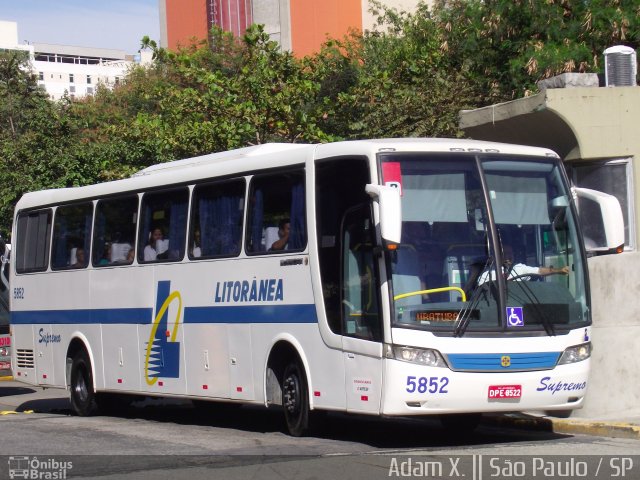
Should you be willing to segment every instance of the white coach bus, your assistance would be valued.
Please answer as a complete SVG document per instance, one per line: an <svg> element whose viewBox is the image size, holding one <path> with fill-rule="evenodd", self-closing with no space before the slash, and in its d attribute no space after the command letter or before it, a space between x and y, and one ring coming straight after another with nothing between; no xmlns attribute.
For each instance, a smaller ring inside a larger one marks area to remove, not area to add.
<svg viewBox="0 0 640 480"><path fill-rule="evenodd" d="M27 193L17 204L14 221L11 289L14 378L36 386L68 388L77 414L90 415L132 394L281 406L291 435L305 434L316 411L341 411L393 416L440 414L445 424L464 418L471 425L481 412L574 409L582 405L588 385L591 313L585 251L577 221L575 203L560 159L548 149L449 139L389 139L315 145L267 144L147 167L129 179L89 186ZM592 210L603 213L601 249L622 245L620 206L608 196L587 191Z"/></svg>

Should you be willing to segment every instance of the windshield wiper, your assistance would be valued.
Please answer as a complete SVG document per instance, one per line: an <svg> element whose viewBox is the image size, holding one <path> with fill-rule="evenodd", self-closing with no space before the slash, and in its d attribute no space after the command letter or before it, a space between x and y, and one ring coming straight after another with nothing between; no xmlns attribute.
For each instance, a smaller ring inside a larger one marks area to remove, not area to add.
<svg viewBox="0 0 640 480"><path fill-rule="evenodd" d="M493 257L489 256L482 268L477 278L473 279L474 284L473 287L473 293L459 316L454 329L454 337L461 337L467 329L471 319L471 315L478 303L481 297L480 293L482 289L480 287L477 283L481 275L486 272L489 276L489 280L484 283L491 284L491 266L493 263Z"/></svg>

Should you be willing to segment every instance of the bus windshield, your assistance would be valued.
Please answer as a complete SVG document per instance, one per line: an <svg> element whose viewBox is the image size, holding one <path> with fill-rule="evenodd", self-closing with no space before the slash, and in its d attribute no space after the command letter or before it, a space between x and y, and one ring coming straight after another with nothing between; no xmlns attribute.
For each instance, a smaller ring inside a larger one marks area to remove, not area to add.
<svg viewBox="0 0 640 480"><path fill-rule="evenodd" d="M383 183L401 188L402 216L402 243L394 250L388 250L387 262L393 301L393 322L395 327L415 328L456 335L477 332L545 332L551 335L590 323L584 254L579 239L571 198L559 159L547 157L528 157L493 154L439 153L386 153L380 155Z"/></svg>

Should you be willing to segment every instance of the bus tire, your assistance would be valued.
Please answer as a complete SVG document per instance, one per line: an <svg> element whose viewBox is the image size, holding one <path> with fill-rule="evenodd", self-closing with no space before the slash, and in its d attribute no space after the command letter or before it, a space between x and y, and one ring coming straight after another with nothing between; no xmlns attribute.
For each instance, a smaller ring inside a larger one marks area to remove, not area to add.
<svg viewBox="0 0 640 480"><path fill-rule="evenodd" d="M293 361L285 367L282 380L282 400L286 425L289 434L295 437L303 436L308 431L309 423L309 404L307 383L305 374L303 369L298 361Z"/></svg>
<svg viewBox="0 0 640 480"><path fill-rule="evenodd" d="M80 350L73 358L71 370L70 393L71 404L75 412L80 416L89 416L93 415L97 412L98 408L96 400L96 395L93 388L93 379L91 363L85 350Z"/></svg>

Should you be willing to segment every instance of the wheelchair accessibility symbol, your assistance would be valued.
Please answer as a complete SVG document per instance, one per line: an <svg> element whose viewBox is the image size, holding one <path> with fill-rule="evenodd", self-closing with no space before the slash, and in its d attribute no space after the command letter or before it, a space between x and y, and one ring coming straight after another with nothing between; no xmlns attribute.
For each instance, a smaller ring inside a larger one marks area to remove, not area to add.
<svg viewBox="0 0 640 480"><path fill-rule="evenodd" d="M524 326L523 310L522 307L507 307L507 323L508 327L520 327Z"/></svg>

